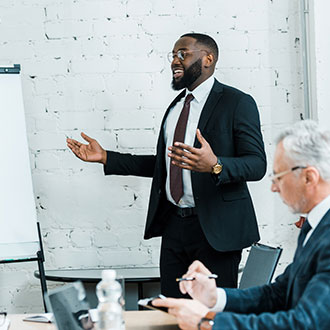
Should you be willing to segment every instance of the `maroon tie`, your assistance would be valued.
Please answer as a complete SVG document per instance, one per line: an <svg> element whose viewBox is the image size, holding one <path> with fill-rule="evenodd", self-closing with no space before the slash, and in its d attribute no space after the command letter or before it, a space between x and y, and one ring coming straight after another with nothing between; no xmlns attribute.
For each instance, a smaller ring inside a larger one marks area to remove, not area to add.
<svg viewBox="0 0 330 330"><path fill-rule="evenodd" d="M173 141L173 146L175 142L184 142L186 129L190 108L190 103L194 98L192 94L188 94L185 99L183 108L180 115L175 129ZM182 169L175 165L173 165L171 161L170 166L170 191L173 198L176 203L178 203L180 199L183 195L183 190Z"/></svg>
<svg viewBox="0 0 330 330"><path fill-rule="evenodd" d="M297 222L293 223L297 226L296 227L301 229L303 225L306 220L306 217L304 216L300 216L300 218Z"/></svg>

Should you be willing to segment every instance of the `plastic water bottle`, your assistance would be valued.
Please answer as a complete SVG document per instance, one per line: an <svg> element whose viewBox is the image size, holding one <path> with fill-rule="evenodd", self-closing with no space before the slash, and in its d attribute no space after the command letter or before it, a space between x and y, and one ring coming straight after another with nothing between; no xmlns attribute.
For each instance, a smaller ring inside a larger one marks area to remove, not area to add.
<svg viewBox="0 0 330 330"><path fill-rule="evenodd" d="M125 329L123 318L123 312L119 300L122 294L121 284L116 280L116 270L102 270L102 280L97 284L96 291L99 303L98 306L98 330L121 330Z"/></svg>

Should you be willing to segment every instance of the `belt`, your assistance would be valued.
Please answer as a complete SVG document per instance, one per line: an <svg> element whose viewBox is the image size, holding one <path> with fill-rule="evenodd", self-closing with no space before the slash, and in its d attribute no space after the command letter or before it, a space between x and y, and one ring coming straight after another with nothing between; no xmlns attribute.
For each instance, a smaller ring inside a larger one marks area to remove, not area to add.
<svg viewBox="0 0 330 330"><path fill-rule="evenodd" d="M181 208L174 205L173 206L174 213L182 218L184 218L197 215L197 211L195 207L189 208Z"/></svg>

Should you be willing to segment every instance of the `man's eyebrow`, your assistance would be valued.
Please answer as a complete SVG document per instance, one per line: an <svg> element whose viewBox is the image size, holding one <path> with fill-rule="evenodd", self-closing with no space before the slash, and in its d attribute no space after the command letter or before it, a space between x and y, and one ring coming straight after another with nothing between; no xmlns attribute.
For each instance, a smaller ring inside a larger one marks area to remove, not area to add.
<svg viewBox="0 0 330 330"><path fill-rule="evenodd" d="M189 48L180 48L176 51L173 50L172 53L174 53L181 50L182 51L189 51Z"/></svg>

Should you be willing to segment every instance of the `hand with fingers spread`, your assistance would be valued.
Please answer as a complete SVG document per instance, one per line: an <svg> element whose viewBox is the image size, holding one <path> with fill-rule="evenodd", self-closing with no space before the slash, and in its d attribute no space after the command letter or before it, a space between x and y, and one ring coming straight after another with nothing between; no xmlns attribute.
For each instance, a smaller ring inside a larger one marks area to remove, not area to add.
<svg viewBox="0 0 330 330"><path fill-rule="evenodd" d="M86 141L88 142L88 144L84 144L79 142L79 141L73 139L67 138L67 145L78 158L84 161L89 162L97 162L101 163L105 165L106 163L107 158L107 154L106 152L96 140L90 137L83 133L81 133L82 138Z"/></svg>
<svg viewBox="0 0 330 330"><path fill-rule="evenodd" d="M184 294L188 293L191 297L198 300L210 308L211 308L216 304L217 298L216 284L215 280L208 277L211 273L201 262L196 260L189 267L187 273L182 277L192 277L196 279L192 281L181 281L179 285L180 287L180 291Z"/></svg>
<svg viewBox="0 0 330 330"><path fill-rule="evenodd" d="M196 134L197 138L201 144L201 148L195 148L180 142L174 142L174 146L169 147L169 151L172 151L167 155L170 157L173 164L179 167L193 171L200 172L207 172L211 173L213 167L217 162L217 156L213 153L212 149L209 144L204 138L201 133L199 129L197 129Z"/></svg>
<svg viewBox="0 0 330 330"><path fill-rule="evenodd" d="M189 330L196 330L199 322L209 311L207 307L198 301L197 300L183 299L168 298L164 299L156 299L151 302L155 306L167 307L169 313L177 318L178 326L179 324L180 329Z"/></svg>

